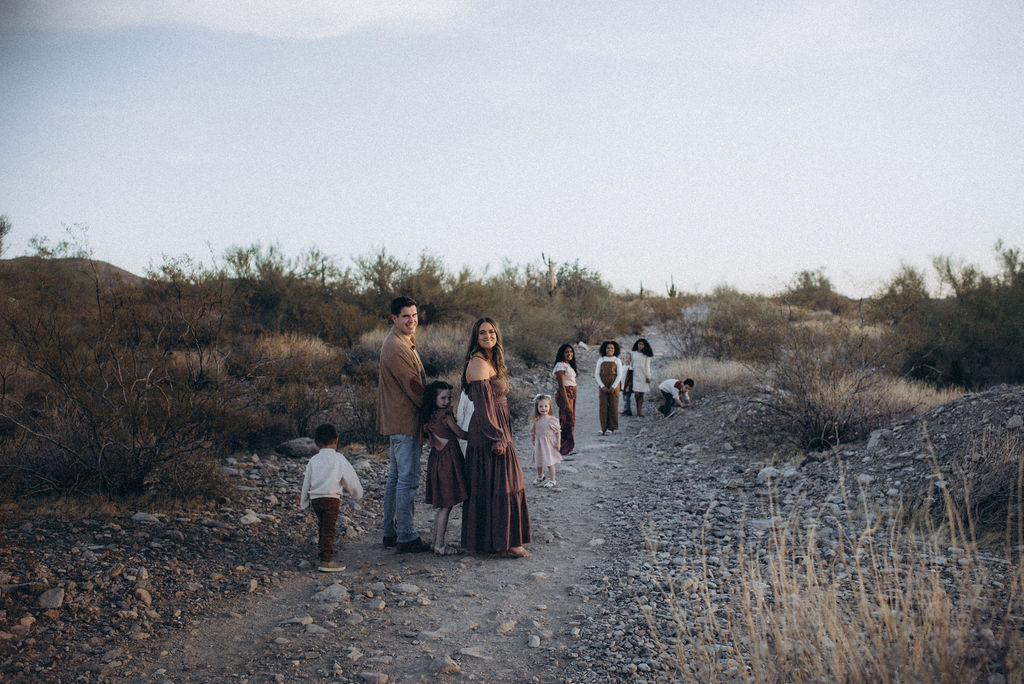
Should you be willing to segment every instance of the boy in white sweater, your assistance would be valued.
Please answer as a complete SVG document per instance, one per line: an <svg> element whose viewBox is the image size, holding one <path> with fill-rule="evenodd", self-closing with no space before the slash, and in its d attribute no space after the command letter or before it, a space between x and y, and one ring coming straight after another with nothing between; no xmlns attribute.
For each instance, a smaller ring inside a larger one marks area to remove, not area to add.
<svg viewBox="0 0 1024 684"><path fill-rule="evenodd" d="M300 509L311 507L317 518L319 531L319 572L338 572L345 569L334 560L334 537L342 489L357 501L363 497L363 489L354 469L344 456L336 451L339 437L336 428L330 424L322 424L315 430L314 439L320 451L309 459L299 500Z"/></svg>

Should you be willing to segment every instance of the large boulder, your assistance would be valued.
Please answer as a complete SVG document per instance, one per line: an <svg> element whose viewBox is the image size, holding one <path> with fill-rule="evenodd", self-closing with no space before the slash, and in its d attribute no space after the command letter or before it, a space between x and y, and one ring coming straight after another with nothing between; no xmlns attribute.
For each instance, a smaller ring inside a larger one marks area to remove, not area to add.
<svg viewBox="0 0 1024 684"><path fill-rule="evenodd" d="M319 450L312 438L302 437L283 442L275 447L276 452L286 457L297 458L308 458L316 454Z"/></svg>

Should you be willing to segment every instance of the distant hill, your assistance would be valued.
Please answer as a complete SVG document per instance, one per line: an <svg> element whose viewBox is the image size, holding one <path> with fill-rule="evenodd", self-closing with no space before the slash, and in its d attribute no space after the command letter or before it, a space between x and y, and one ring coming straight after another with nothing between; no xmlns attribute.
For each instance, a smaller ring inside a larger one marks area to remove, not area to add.
<svg viewBox="0 0 1024 684"><path fill-rule="evenodd" d="M80 258L47 258L31 256L24 256L10 259L0 259L0 275L8 277L28 276L41 271L51 270L55 271L63 269L72 273L77 277L83 277L92 278L94 271L104 283L122 282L128 285L139 285L145 282L144 278L106 262L96 261Z"/></svg>

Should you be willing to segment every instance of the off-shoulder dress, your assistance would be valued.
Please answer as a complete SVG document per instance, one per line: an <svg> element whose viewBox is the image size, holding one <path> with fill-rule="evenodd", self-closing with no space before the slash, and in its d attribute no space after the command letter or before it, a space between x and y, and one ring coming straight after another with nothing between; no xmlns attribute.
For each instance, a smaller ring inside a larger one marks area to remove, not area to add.
<svg viewBox="0 0 1024 684"><path fill-rule="evenodd" d="M509 387L507 382L496 375L487 380L469 382L468 395L475 407L469 424L466 457L466 472L469 496L463 507L461 543L469 552L501 552L520 546L531 541L530 520L522 471L513 442L510 415L507 402ZM493 452L495 446L503 447L505 452L499 455Z"/></svg>

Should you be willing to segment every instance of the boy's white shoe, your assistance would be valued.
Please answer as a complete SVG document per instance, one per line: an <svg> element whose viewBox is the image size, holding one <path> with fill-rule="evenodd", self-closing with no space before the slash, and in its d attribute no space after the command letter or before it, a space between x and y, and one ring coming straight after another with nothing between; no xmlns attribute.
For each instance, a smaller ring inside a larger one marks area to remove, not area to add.
<svg viewBox="0 0 1024 684"><path fill-rule="evenodd" d="M534 479L532 484L535 486L540 486L545 482L546 478L546 476L542 476Z"/></svg>
<svg viewBox="0 0 1024 684"><path fill-rule="evenodd" d="M330 561L325 563L319 563L318 571L327 573L340 572L345 570L345 566L340 564L335 561Z"/></svg>
<svg viewBox="0 0 1024 684"><path fill-rule="evenodd" d="M542 486L546 488L553 488L557 486L557 484L556 480L547 480Z"/></svg>

